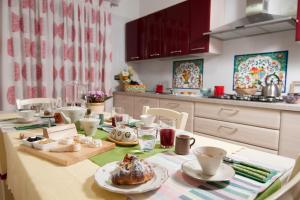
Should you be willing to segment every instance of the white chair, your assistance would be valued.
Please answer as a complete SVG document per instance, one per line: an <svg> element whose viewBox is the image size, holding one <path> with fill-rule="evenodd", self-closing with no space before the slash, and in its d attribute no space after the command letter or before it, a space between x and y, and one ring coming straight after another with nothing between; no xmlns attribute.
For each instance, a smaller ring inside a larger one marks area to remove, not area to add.
<svg viewBox="0 0 300 200"><path fill-rule="evenodd" d="M300 154L297 158L290 177L288 183L285 185L283 187L268 198L266 199L271 200L299 200L300 198Z"/></svg>
<svg viewBox="0 0 300 200"><path fill-rule="evenodd" d="M29 99L16 99L16 101L17 109L19 110L23 108L25 106L37 104L47 104L51 105L51 104L56 102L57 100L58 99L48 98L31 98Z"/></svg>
<svg viewBox="0 0 300 200"><path fill-rule="evenodd" d="M267 200L299 200L300 198L300 173L299 173L285 185L279 190L269 197L268 196Z"/></svg>
<svg viewBox="0 0 300 200"><path fill-rule="evenodd" d="M151 108L148 106L144 106L143 109L143 114L148 114L163 117L168 119L172 119L176 121L176 129L180 129L184 130L187 122L188 117L188 113L184 112L178 112L173 110L162 108Z"/></svg>

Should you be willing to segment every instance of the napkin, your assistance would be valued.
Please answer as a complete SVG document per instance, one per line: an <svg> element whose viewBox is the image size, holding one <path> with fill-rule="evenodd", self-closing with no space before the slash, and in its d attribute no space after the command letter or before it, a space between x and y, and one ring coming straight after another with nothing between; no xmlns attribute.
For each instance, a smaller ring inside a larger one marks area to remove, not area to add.
<svg viewBox="0 0 300 200"><path fill-rule="evenodd" d="M23 130L34 129L48 127L48 123L44 123L46 124L36 124L32 125L20 126L14 128L17 130Z"/></svg>
<svg viewBox="0 0 300 200"><path fill-rule="evenodd" d="M227 157L223 158L224 162L229 163L233 168L237 174L251 179L262 183L266 183L269 180L275 175L278 173L274 170L268 169L264 167L259 166L251 163L240 161Z"/></svg>

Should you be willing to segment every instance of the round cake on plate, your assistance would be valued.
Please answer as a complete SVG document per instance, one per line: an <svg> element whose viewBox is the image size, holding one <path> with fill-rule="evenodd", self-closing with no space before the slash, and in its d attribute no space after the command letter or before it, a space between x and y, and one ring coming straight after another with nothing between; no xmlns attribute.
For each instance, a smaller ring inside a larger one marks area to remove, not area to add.
<svg viewBox="0 0 300 200"><path fill-rule="evenodd" d="M135 185L144 183L150 180L154 177L154 172L151 166L146 161L139 159L135 156L126 154L122 162L118 163L118 165L116 169L112 172L112 183L116 185Z"/></svg>
<svg viewBox="0 0 300 200"><path fill-rule="evenodd" d="M137 136L134 130L134 129L125 126L123 127L114 127L109 136L113 139L117 141L124 142L133 142L137 141Z"/></svg>

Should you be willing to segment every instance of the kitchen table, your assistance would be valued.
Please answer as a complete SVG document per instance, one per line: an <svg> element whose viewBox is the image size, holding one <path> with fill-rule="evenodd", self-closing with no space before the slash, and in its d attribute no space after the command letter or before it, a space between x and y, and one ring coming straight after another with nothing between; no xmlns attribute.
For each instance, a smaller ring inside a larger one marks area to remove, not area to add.
<svg viewBox="0 0 300 200"><path fill-rule="evenodd" d="M8 172L7 183L9 188L17 200L39 200L37 199L50 200L62 199L66 200L70 199L74 200L91 199L127 199L125 196L108 192L98 187L94 180L94 174L99 166L93 163L89 160L85 160L76 164L66 167L57 165L17 150L20 144L19 137L20 132L31 134L41 134L43 130L39 129L22 131L11 130L2 133L5 146L7 162L7 174ZM281 177L282 181L286 180L294 163L295 162L291 159L270 154L228 143L208 138L194 135L197 142L194 146L208 145L220 147L224 149L230 154L242 151L245 156L254 161L273 163L286 170L285 174Z"/></svg>

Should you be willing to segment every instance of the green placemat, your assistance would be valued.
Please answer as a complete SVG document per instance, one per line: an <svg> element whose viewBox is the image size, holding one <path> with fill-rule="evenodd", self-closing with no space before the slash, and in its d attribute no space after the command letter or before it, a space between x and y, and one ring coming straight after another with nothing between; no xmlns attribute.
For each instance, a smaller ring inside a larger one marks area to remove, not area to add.
<svg viewBox="0 0 300 200"><path fill-rule="evenodd" d="M108 163L122 160L126 154L126 153L130 153L133 154L139 150L139 145L137 145L132 147L128 147L116 146L114 149L89 158L91 161L100 166L102 166ZM154 155L160 153L170 151L174 151L174 148L170 149L162 149L159 144L156 144L155 149L149 152L134 154L136 155L140 158L146 158ZM99 139L106 140L107 138L107 133L103 131L99 130L98 129L94 137L94 138ZM81 132L79 133L84 133L82 132Z"/></svg>

